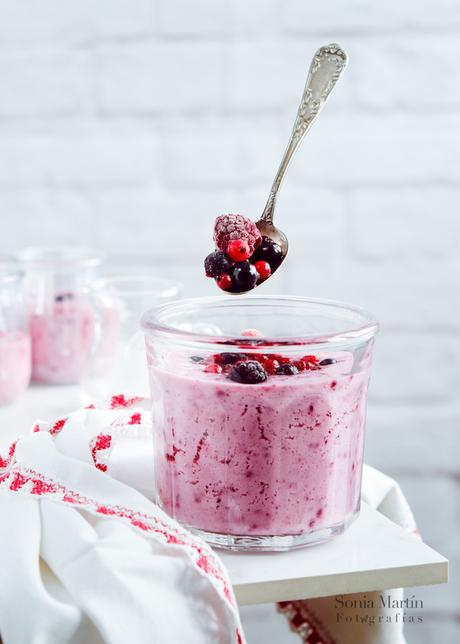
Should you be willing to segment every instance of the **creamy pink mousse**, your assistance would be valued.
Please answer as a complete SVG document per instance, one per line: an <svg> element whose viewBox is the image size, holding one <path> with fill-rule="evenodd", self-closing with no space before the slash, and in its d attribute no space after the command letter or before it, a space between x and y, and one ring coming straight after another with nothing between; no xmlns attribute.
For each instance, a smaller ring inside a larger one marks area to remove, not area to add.
<svg viewBox="0 0 460 644"><path fill-rule="evenodd" d="M21 331L16 331L6 332L0 331L0 406L12 402L25 391L29 384L31 375L31 344L29 335Z"/></svg>
<svg viewBox="0 0 460 644"><path fill-rule="evenodd" d="M172 359L171 372L151 365L152 389L160 400L154 421L156 437L155 472L159 501L166 511L187 526L221 534L256 536L296 535L342 524L359 509L366 399L369 376L368 368L350 376L353 358L350 353L333 354L339 362L319 370L292 375L271 376L265 383L248 385L233 382L223 374L204 373L202 364L181 369ZM332 355L318 355L320 360Z"/></svg>
<svg viewBox="0 0 460 644"><path fill-rule="evenodd" d="M54 303L51 308L42 314L31 314L30 319L30 331L32 339L32 379L37 382L52 384L71 384L79 381L88 368L89 361L94 359L99 370L103 369L112 354L118 338L120 321L118 312L115 308L101 307L97 310L88 298L78 294L63 293L56 295Z"/></svg>

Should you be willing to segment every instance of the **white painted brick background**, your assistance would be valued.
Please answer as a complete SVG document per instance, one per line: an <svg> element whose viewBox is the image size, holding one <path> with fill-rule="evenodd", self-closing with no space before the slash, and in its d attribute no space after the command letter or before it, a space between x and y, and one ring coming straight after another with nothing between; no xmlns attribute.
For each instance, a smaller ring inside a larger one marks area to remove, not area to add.
<svg viewBox="0 0 460 644"><path fill-rule="evenodd" d="M351 65L294 162L279 198L278 219L293 241L289 261L267 286L268 290L352 300L374 311L383 325L377 344L368 423L367 460L398 478L412 503L425 539L453 559L451 586L416 591L426 602L425 626L408 631L409 643L454 642L460 639L460 556L458 535L460 531L460 87L457 62L460 51L460 5L457 0L389 0L383 4L364 0L309 2L303 0L82 0L73 3L58 0L0 0L0 254L9 254L28 243L86 242L102 246L118 263L142 259L154 265L156 271L185 279L188 294L213 293L212 284L202 277L201 258L210 250L212 218L221 212L236 211L258 217L289 133L311 56L318 45L337 40L349 50ZM255 644L257 611L244 613Z"/></svg>

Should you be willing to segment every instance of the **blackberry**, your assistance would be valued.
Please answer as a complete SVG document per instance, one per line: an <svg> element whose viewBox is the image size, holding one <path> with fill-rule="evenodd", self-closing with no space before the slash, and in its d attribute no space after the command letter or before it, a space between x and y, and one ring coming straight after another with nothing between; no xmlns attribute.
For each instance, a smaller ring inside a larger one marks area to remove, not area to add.
<svg viewBox="0 0 460 644"><path fill-rule="evenodd" d="M247 354L238 353L224 352L213 357L215 362L224 366L228 364L234 364L237 362L247 360Z"/></svg>
<svg viewBox="0 0 460 644"><path fill-rule="evenodd" d="M338 361L336 359L332 358L326 358L319 362L319 365L322 366L327 366L333 364L334 364Z"/></svg>
<svg viewBox="0 0 460 644"><path fill-rule="evenodd" d="M276 371L277 375L295 375L299 373L299 372L298 368L294 365L293 364L285 363L286 364L281 364L277 369Z"/></svg>
<svg viewBox="0 0 460 644"><path fill-rule="evenodd" d="M272 273L279 267L283 259L282 250L278 244L266 236L262 236L262 241L255 251L251 258L254 263L261 261L267 262L269 264Z"/></svg>
<svg viewBox="0 0 460 644"><path fill-rule="evenodd" d="M236 363L231 370L228 377L233 381L245 384L257 384L266 381L268 377L266 370L258 361L252 360L246 360L248 361Z"/></svg>
<svg viewBox="0 0 460 644"><path fill-rule="evenodd" d="M204 265L206 276L210 277L219 278L225 273L228 273L232 265L232 263L229 259L224 252L217 250L207 256L204 261Z"/></svg>
<svg viewBox="0 0 460 644"><path fill-rule="evenodd" d="M242 292L250 290L254 288L259 278L259 275L253 264L246 260L247 261L236 263L231 270L232 285L231 292Z"/></svg>

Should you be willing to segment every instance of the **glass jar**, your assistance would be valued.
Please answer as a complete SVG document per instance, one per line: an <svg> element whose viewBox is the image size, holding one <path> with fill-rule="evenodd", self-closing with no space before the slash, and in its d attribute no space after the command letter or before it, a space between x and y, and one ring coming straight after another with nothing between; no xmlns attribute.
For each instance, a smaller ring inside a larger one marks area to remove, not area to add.
<svg viewBox="0 0 460 644"><path fill-rule="evenodd" d="M71 384L79 381L92 350L95 331L95 314L87 290L102 259L100 253L88 248L75 246L71 247L39 247L27 248L20 252L19 257L25 271L25 294L29 317L29 325L32 343L32 378L35 382L51 384Z"/></svg>
<svg viewBox="0 0 460 644"><path fill-rule="evenodd" d="M29 384L31 375L31 346L30 337L28 332L22 292L23 274L16 263L8 261L0 261L0 406L12 402L25 391Z"/></svg>
<svg viewBox="0 0 460 644"><path fill-rule="evenodd" d="M370 373L373 339L378 326L372 315L354 306L326 301L292 297L238 297L201 298L173 303L147 312L143 318L152 397L156 492L158 502L166 512L213 545L236 549L285 550L322 541L343 532L359 513L367 391Z"/></svg>
<svg viewBox="0 0 460 644"><path fill-rule="evenodd" d="M145 272L126 272L105 277L95 281L90 288L91 300L97 315L97 319L94 348L82 380L85 402L89 402L119 393L149 397L149 381L145 353L145 343L143 334L139 327L139 321L146 308L153 303L158 305L179 298L183 285L173 281L149 275L146 267Z"/></svg>

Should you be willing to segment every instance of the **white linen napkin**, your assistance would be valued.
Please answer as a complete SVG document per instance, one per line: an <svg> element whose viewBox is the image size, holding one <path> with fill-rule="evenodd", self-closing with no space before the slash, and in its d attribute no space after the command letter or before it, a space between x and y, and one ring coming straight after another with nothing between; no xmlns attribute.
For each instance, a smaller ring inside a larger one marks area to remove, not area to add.
<svg viewBox="0 0 460 644"><path fill-rule="evenodd" d="M105 458L110 447L126 433L140 434L145 412L138 399L125 400L121 395L111 399L110 408L81 410L53 423L37 423L31 436L19 439L0 462L0 629L4 644L119 644L129 642L242 644L244 639L234 596L225 570L211 549L179 526L139 492L106 474Z"/></svg>
<svg viewBox="0 0 460 644"><path fill-rule="evenodd" d="M0 632L4 644L113 644L123 643L241 644L245 642L240 618L227 573L216 554L206 544L183 529L149 500L153 487L153 447L151 437L151 416L145 399L117 395L96 408L92 405L51 423L38 421L32 434L15 442L0 462ZM280 603L279 609L287 618L295 637L309 644L405 644L401 624L336 624L335 598L318 599ZM362 499L408 530L415 531L413 516L396 482L372 468L364 467ZM266 618L275 618L273 607L265 606ZM281 644L275 639L264 638L264 644ZM393 596L402 597L402 591L392 591ZM359 599L360 594L346 597Z"/></svg>

